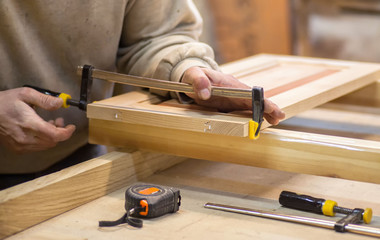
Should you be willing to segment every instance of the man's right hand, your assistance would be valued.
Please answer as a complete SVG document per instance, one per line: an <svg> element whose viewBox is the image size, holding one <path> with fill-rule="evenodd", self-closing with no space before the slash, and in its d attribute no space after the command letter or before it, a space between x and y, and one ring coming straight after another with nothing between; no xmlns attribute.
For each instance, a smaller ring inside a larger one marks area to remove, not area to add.
<svg viewBox="0 0 380 240"><path fill-rule="evenodd" d="M23 87L4 91L0 91L0 143L7 146L7 147L16 152L27 152L45 150L53 147L59 142L64 141L70 138L75 130L75 125L70 125L65 126L62 118L45 122L33 109L34 106L42 108L46 110L55 110L60 108L63 104L62 99L46 95L30 88Z"/></svg>
<svg viewBox="0 0 380 240"><path fill-rule="evenodd" d="M182 82L192 84L194 91L198 94L187 94L194 99L197 104L205 106L217 108L220 111L227 112L235 110L252 110L252 100L217 97L211 97L210 89L211 85L215 86L245 89L251 89L251 88L234 77L208 68L191 67L183 74ZM277 105L267 98L264 98L264 117L270 124L277 125L281 119L285 119L285 114Z"/></svg>

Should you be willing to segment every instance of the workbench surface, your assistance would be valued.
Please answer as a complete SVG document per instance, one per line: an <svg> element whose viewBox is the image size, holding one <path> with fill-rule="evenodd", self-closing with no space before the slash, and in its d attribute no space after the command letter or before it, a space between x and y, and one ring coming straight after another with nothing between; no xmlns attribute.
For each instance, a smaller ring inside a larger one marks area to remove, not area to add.
<svg viewBox="0 0 380 240"><path fill-rule="evenodd" d="M380 185L376 184L300 174L291 173L268 169L264 169L225 163L189 159L179 164L138 181L177 187L181 190L182 204L179 211L174 214L170 214L151 220L144 220L144 225L142 229L137 229L124 224L116 227L104 228L98 228L98 220L116 220L124 214L124 194L127 187L118 190L21 232L8 238L8 240L33 239L206 239L337 239L370 239L372 238L350 233L337 233L331 230L291 223L207 209L202 206L207 202L211 202L265 210L274 210L280 213L286 213L332 220L328 217L287 209L280 206L277 200L282 189L329 199L337 201L340 206L352 208L357 207L361 208L372 207L375 216L370 226L375 227L380 227Z"/></svg>

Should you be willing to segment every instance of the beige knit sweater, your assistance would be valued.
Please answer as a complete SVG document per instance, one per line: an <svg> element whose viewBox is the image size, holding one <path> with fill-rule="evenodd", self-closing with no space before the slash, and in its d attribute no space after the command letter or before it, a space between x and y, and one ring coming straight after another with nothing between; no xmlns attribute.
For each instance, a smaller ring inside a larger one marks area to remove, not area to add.
<svg viewBox="0 0 380 240"><path fill-rule="evenodd" d="M201 32L202 21L192 2L184 0L106 0L35 0L31 1L19 0L0 0L0 91L20 87L26 84L34 85L56 91L66 92L76 98L80 90L80 79L76 74L77 65L90 64L100 69L174 81L178 81L185 70L192 66L198 66L218 68L213 59L213 52L210 47L196 41ZM78 128L70 140L58 144L55 148L45 151L20 155L11 152L3 146L0 146L0 173L24 173L40 171L69 155L81 146L87 143L88 122L84 112L72 107L50 112L37 109L38 113L46 120L63 117L66 124L74 124ZM99 100L112 96L113 85L100 80L95 80L92 89L91 100Z"/></svg>

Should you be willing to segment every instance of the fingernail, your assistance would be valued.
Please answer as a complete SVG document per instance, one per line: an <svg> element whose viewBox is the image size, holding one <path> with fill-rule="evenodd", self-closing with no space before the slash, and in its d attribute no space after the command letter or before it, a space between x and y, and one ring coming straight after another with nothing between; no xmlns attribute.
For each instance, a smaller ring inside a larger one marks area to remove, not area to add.
<svg viewBox="0 0 380 240"><path fill-rule="evenodd" d="M210 91L206 88L201 90L200 90L198 95L202 100L206 100L210 98Z"/></svg>

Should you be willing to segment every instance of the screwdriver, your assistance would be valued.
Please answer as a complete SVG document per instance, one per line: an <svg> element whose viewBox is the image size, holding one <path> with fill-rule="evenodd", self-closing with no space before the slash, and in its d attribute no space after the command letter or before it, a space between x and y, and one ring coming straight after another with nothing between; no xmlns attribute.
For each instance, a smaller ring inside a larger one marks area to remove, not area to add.
<svg viewBox="0 0 380 240"><path fill-rule="evenodd" d="M80 103L79 101L75 100L72 99L71 95L64 93L60 93L56 92L46 89L34 86L29 85L25 85L22 87L26 87L31 88L46 95L57 97L61 98L63 100L63 104L62 107L64 108L68 108L70 105L73 106L79 107Z"/></svg>
<svg viewBox="0 0 380 240"><path fill-rule="evenodd" d="M300 195L293 192L286 191L282 191L280 195L279 200L280 204L287 207L299 210L312 212L329 216L335 216L335 213L339 213L349 215L353 213L358 210L362 210L361 219L364 223L369 224L372 218L372 208L366 208L365 210L356 208L357 209L351 209L338 206L337 202L331 200L327 200L306 195Z"/></svg>

